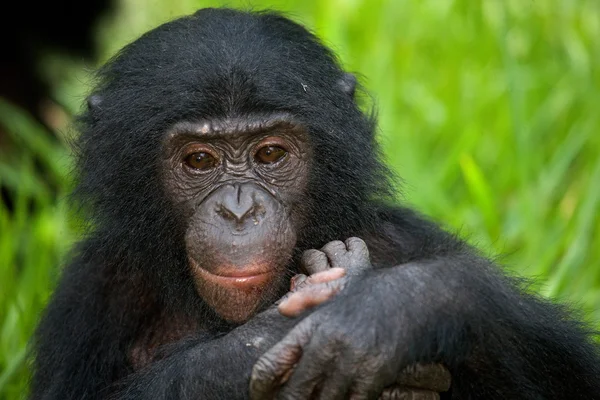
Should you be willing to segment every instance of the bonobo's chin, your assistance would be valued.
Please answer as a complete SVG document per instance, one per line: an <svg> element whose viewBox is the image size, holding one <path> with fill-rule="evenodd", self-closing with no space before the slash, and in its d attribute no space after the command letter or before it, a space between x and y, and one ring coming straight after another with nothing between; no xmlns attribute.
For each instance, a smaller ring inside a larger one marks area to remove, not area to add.
<svg viewBox="0 0 600 400"><path fill-rule="evenodd" d="M190 257L189 262L199 296L220 316L226 321L234 323L243 323L268 305L273 303L281 295L282 289L286 284L286 265L289 258L277 260L266 260L258 257L254 260L250 260L244 265L234 264L230 262L211 265L210 269Z"/></svg>
<svg viewBox="0 0 600 400"><path fill-rule="evenodd" d="M289 276L286 272L296 244L296 234L287 215L279 213L275 218L259 220L256 225L244 226L233 225L229 222L216 219L209 223L201 218L191 225L186 235L186 247L190 269L198 294L216 313L229 322L241 323L247 320L266 306L272 304L281 293Z"/></svg>

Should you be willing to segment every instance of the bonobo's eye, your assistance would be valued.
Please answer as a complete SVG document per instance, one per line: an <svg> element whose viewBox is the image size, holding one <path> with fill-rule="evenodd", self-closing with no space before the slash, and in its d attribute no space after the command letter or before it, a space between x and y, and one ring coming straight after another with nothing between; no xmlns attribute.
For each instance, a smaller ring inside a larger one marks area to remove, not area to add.
<svg viewBox="0 0 600 400"><path fill-rule="evenodd" d="M280 160L286 156L288 152L281 147L274 145L266 145L268 146L261 147L256 153L255 157L257 162L264 164L271 164L276 162Z"/></svg>
<svg viewBox="0 0 600 400"><path fill-rule="evenodd" d="M207 152L200 151L189 154L184 160L185 165L193 169L202 171L210 169L216 166L217 162L216 158L211 154Z"/></svg>

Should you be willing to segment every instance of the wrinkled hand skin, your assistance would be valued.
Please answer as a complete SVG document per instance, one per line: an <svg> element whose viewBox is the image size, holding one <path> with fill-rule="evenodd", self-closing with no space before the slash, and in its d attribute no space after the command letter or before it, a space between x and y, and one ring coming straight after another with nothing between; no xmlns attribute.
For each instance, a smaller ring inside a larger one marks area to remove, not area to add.
<svg viewBox="0 0 600 400"><path fill-rule="evenodd" d="M361 275L365 271L371 269L368 249L364 241L358 238L348 238L346 242L334 241L327 244L320 250L311 249L304 252L301 262L303 268L310 276L300 274L295 276L292 280L291 292L279 302L279 310L284 316L295 317L305 311L321 304L330 299L344 288L351 278Z"/></svg>
<svg viewBox="0 0 600 400"><path fill-rule="evenodd" d="M400 372L391 384L380 387L385 380L378 379L377 372L382 366L381 359L384 354L374 346L372 354L358 344L353 348L352 343L341 340L346 325L340 325L339 332L334 331L337 327L326 320L314 319L310 315L283 340L263 356L253 367L250 389L252 399L347 399L378 398L382 400L432 400L441 398L439 393L449 390L451 380L450 373L443 365L437 364L409 366ZM302 257L303 267L310 276L298 275L293 278L290 292L279 304L278 308L283 315L294 317L309 309L325 303L358 279L357 277L372 269L368 249L364 241L358 238L349 238L344 242L338 241L330 242L320 250L307 250Z"/></svg>

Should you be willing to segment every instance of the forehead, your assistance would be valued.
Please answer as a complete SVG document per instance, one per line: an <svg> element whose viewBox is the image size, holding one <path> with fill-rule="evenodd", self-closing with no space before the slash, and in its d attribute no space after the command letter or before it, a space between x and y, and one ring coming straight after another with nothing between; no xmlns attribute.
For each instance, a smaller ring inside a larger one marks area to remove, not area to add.
<svg viewBox="0 0 600 400"><path fill-rule="evenodd" d="M231 117L220 119L209 119L194 121L180 121L173 125L168 131L166 140L169 142L183 138L191 138L207 140L210 139L223 139L241 137L245 137L260 134L279 133L284 132L293 136L304 136L304 129L300 122L294 119L290 114L283 114L265 115L254 115Z"/></svg>

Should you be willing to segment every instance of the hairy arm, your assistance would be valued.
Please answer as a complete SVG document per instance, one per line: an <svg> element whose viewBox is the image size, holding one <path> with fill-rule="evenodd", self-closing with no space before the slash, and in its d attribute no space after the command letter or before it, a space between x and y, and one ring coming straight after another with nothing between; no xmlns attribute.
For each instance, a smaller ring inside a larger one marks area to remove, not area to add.
<svg viewBox="0 0 600 400"><path fill-rule="evenodd" d="M254 317L251 321L225 335L208 341L198 341L190 339L171 355L128 377L119 384L118 394L113 398L124 399L194 399L199 397L214 399L247 399L251 371L253 365L264 352L280 340L297 321L282 316L274 307Z"/></svg>
<svg viewBox="0 0 600 400"><path fill-rule="evenodd" d="M583 399L596 398L600 392L600 353L585 328L564 308L526 292L517 280L506 277L496 267L486 260L468 254L444 257L420 263L414 263L380 271L380 277L373 276L373 280L386 280L388 285L408 290L408 296L401 296L414 304L404 304L404 310L396 313L411 328L403 329L413 350L398 358L403 362L437 360L447 365L453 377L453 398L496 398L562 398ZM373 282L375 288L381 284Z"/></svg>
<svg viewBox="0 0 600 400"><path fill-rule="evenodd" d="M387 275L422 283L411 296L432 304L414 308L420 314L411 316L418 322L428 318L428 335L422 336L419 348L433 347L435 354L445 356L443 362L452 370L454 398L494 398L600 398L600 348L592 337L594 333L583 321L580 314L559 303L542 298L529 290L529 281L506 274L500 266L480 255L471 247L410 210L398 208L385 209L384 218L393 223L396 242L412 244L403 250L409 259L400 259Z"/></svg>

